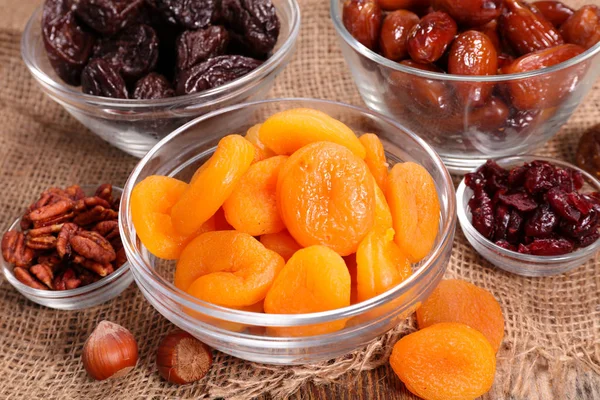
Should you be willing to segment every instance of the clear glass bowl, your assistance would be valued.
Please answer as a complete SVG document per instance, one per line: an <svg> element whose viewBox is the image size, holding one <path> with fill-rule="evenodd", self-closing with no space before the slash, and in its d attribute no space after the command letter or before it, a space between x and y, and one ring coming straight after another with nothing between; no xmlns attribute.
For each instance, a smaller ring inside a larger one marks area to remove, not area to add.
<svg viewBox="0 0 600 400"><path fill-rule="evenodd" d="M13 265L8 263L0 255L0 262L4 275L10 284L25 297L38 304L51 308L65 310L75 310L93 307L108 301L114 298L120 294L132 283L133 279L130 269L130 265L128 261L111 274L89 285L70 290L59 291L43 290L35 289L28 286L17 280L13 273ZM81 186L87 194L93 194L98 185ZM18 218L7 230L19 229L21 218ZM114 193L122 194L122 189L113 186Z"/></svg>
<svg viewBox="0 0 600 400"><path fill-rule="evenodd" d="M473 194L473 190L466 186L463 178L456 192L459 222L467 240L480 255L499 268L519 275L537 277L558 275L578 267L593 257L600 248L600 239L586 247L581 248L571 253L558 256L539 256L519 253L499 247L479 233L473 226L471 222L472 218L468 203ZM582 173L585 183L580 192L584 193L596 191L600 191L600 181L585 171L567 162L551 158L535 156L513 156L494 160L502 167L509 168L536 160L543 160L560 167L573 169Z"/></svg>
<svg viewBox="0 0 600 400"><path fill-rule="evenodd" d="M161 139L180 126L196 117L232 104L263 99L271 88L277 75L283 70L292 57L300 27L300 11L296 0L273 0L281 23L280 34L272 56L261 66L245 76L219 87L199 93L165 99L143 100L114 99L83 94L79 88L64 83L56 74L48 61L41 34L41 21L42 7L38 8L29 19L22 36L21 47L22 58L29 70L44 92L52 99L63 106L69 113L94 133L120 149L140 158Z"/></svg>
<svg viewBox="0 0 600 400"><path fill-rule="evenodd" d="M134 169L125 186L120 209L120 224L122 238L135 280L146 299L164 316L173 323L216 349L240 358L263 363L292 364L310 363L348 353L387 331L415 310L442 278L450 256L455 230L455 193L451 178L439 157L425 142L396 123L376 113L352 106L329 101L305 99L276 99L234 106L197 118L166 137L149 152ZM298 107L308 107L320 110L346 123L358 134L369 132L379 135L386 149L388 160L391 164L401 161L415 161L424 166L434 178L441 205L440 224L434 248L428 256L416 266L414 274L400 285L368 301L341 309L309 314L287 315L263 314L233 310L204 302L185 293L172 285L175 263L157 259L151 255L138 239L131 219L130 198L133 187L149 175L166 175L189 181L194 171L209 158L221 138L232 133L245 133L248 128L263 121L275 112ZM332 333L305 337L279 337L273 334L277 327L297 327L335 321L348 319L345 329Z"/></svg>
<svg viewBox="0 0 600 400"><path fill-rule="evenodd" d="M412 68L387 59L363 46L347 31L342 22L342 12L343 0L330 0L330 12L338 37L342 52L361 95L368 107L398 121L419 135L436 150L452 173L464 174L489 159L529 152L552 138L569 118L584 97L593 86L600 72L600 42L575 58L549 68L525 73L488 76L466 76L436 73ZM473 102L458 101L457 92L469 90L476 87L485 87L493 91L494 107L489 102L481 108ZM511 91L522 94L515 99ZM517 109L515 103L522 109Z"/></svg>

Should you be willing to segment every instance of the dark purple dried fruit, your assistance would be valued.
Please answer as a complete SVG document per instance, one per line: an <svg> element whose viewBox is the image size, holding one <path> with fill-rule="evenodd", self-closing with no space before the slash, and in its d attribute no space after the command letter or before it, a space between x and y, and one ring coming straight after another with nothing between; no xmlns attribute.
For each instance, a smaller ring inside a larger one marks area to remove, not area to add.
<svg viewBox="0 0 600 400"><path fill-rule="evenodd" d="M150 72L156 65L158 57L158 41L156 33L152 27L140 24L131 26L123 30L114 38L102 40L94 47L94 58L101 58L111 63L120 73L125 80L133 82Z"/></svg>
<svg viewBox="0 0 600 400"><path fill-rule="evenodd" d="M479 172L487 179L493 176L506 177L509 172L499 165L498 165L496 161L492 160L488 160L485 164L478 168L478 172Z"/></svg>
<svg viewBox="0 0 600 400"><path fill-rule="evenodd" d="M509 171L508 180L508 185L513 186L523 186L525 179L525 175L528 168L525 166L519 166L521 167L516 167Z"/></svg>
<svg viewBox="0 0 600 400"><path fill-rule="evenodd" d="M469 208L471 209L472 219L472 223L476 230L482 234L486 239L491 239L494 233L494 214L491 199L485 191L480 189L481 190L476 190L474 195L469 202Z"/></svg>
<svg viewBox="0 0 600 400"><path fill-rule="evenodd" d="M483 188L485 184L485 179L482 174L478 172L473 172L475 173L467 173L464 178L465 180L465 185L470 188L474 190Z"/></svg>
<svg viewBox="0 0 600 400"><path fill-rule="evenodd" d="M257 56L268 54L274 47L278 39L280 27L280 22L276 14L275 8L270 0L222 0L221 7L221 13L226 25L239 42L246 43L250 50L250 54Z"/></svg>
<svg viewBox="0 0 600 400"><path fill-rule="evenodd" d="M92 59L84 69L81 76L82 86L82 91L87 94L115 98L128 98L127 88L123 79L119 74L118 70L110 63L103 59Z"/></svg>
<svg viewBox="0 0 600 400"><path fill-rule="evenodd" d="M523 218L521 214L515 210L511 210L510 218L507 229L506 238L508 242L515 244L519 242L521 238L521 228L523 225Z"/></svg>
<svg viewBox="0 0 600 400"><path fill-rule="evenodd" d="M220 1L214 0L147 0L151 5L160 11L169 22L179 24L186 28L193 29L205 28L211 24L218 22L220 18L219 5Z"/></svg>
<svg viewBox="0 0 600 400"><path fill-rule="evenodd" d="M600 238L600 232L596 232L584 237L577 240L577 245L582 248L590 245Z"/></svg>
<svg viewBox="0 0 600 400"><path fill-rule="evenodd" d="M140 79L137 83L136 83L132 98L135 99L159 99L173 97L175 93L169 81L162 75L155 73L151 73Z"/></svg>
<svg viewBox="0 0 600 400"><path fill-rule="evenodd" d="M580 220L576 222L570 222L565 220L561 221L560 226L561 231L567 235L571 237L576 239L581 240L585 237L593 234L597 232L599 220L598 213L594 210Z"/></svg>
<svg viewBox="0 0 600 400"><path fill-rule="evenodd" d="M568 194L558 187L554 187L547 192L546 197L549 204L556 213L562 217L572 222L577 222L581 217L581 213L572 205L568 201Z"/></svg>
<svg viewBox="0 0 600 400"><path fill-rule="evenodd" d="M182 71L178 76L177 81L176 94L181 95L195 93L220 86L247 74L256 68L261 65L261 61L247 57L239 56L226 55L216 57L194 66L188 70Z"/></svg>
<svg viewBox="0 0 600 400"><path fill-rule="evenodd" d="M495 214L495 219L494 240L497 241L501 240L505 240L507 236L507 231L510 219L510 212L508 207L502 204L496 207Z"/></svg>
<svg viewBox="0 0 600 400"><path fill-rule="evenodd" d="M558 186L566 192L572 192L578 190L582 187L584 182L582 174L578 171L566 168L568 169L557 168L555 172L555 178Z"/></svg>
<svg viewBox="0 0 600 400"><path fill-rule="evenodd" d="M59 17L56 13L58 9L50 7L53 3L49 6L44 8L42 34L45 48L51 65L61 79L67 83L78 86L81 82L81 73L91 54L95 39L93 35L83 30L78 24L72 10Z"/></svg>
<svg viewBox="0 0 600 400"><path fill-rule="evenodd" d="M229 40L229 35L226 29L222 26L212 26L205 29L201 29L196 31L184 31L177 40L176 46L177 52L177 69L182 70L188 69L193 66L210 58L225 54Z"/></svg>
<svg viewBox="0 0 600 400"><path fill-rule="evenodd" d="M544 161L533 161L530 166L525 175L524 187L530 194L534 194L548 190L555 186L556 182L554 173L555 169L552 165Z"/></svg>
<svg viewBox="0 0 600 400"><path fill-rule="evenodd" d="M554 229L558 223L558 219L555 213L550 208L549 204L544 204L535 210L535 211L527 220L524 227L524 232L526 236L539 238L543 238L551 236Z"/></svg>
<svg viewBox="0 0 600 400"><path fill-rule="evenodd" d="M144 1L142 0L80 0L75 12L80 19L97 32L106 35L113 35L135 20L139 14Z"/></svg>
<svg viewBox="0 0 600 400"><path fill-rule="evenodd" d="M514 245L505 240L499 240L495 242L496 245L502 248L513 251L517 251L517 247Z"/></svg>
<svg viewBox="0 0 600 400"><path fill-rule="evenodd" d="M42 27L48 24L52 24L65 15L70 11L74 10L74 5L72 0L45 0L43 6L42 23Z"/></svg>
<svg viewBox="0 0 600 400"><path fill-rule="evenodd" d="M522 212L532 211L537 208L537 204L535 200L530 197L527 193L521 192L510 194L500 194L498 197L500 201L509 206L511 206Z"/></svg>
<svg viewBox="0 0 600 400"><path fill-rule="evenodd" d="M547 239L537 239L526 246L520 245L518 251L521 253L536 255L549 256L566 254L572 252L574 248L573 243L568 240L563 238L558 239L552 238Z"/></svg>

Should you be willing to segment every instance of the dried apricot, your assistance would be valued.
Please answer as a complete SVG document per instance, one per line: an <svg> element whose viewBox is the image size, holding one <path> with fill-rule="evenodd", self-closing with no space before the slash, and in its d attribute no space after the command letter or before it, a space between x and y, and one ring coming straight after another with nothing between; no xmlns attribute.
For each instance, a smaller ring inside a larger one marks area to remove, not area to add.
<svg viewBox="0 0 600 400"><path fill-rule="evenodd" d="M279 171L288 158L287 156L275 156L255 163L247 170L223 205L226 219L237 231L248 233L253 236L257 236L270 233L276 233L282 231L285 227L277 209L276 200L276 188Z"/></svg>
<svg viewBox="0 0 600 400"><path fill-rule="evenodd" d="M468 282L458 279L442 280L436 288L417 311L417 321L420 329L442 322L454 322L463 323L479 331L484 334L497 353L504 335L504 320L501 308L499 304L491 293Z"/></svg>
<svg viewBox="0 0 600 400"><path fill-rule="evenodd" d="M344 256L343 258L345 262L349 272L351 280L351 304L355 304L359 302L358 298L357 287L357 269L356 254L350 254L352 255Z"/></svg>
<svg viewBox="0 0 600 400"><path fill-rule="evenodd" d="M386 231L374 229L365 237L358 247L356 255L357 269L357 300L360 302L376 296L399 284L410 276L412 272L410 262L393 240L394 236L394 230L390 228Z"/></svg>
<svg viewBox="0 0 600 400"><path fill-rule="evenodd" d="M389 174L386 190L386 196L393 218L393 226L396 233L395 240L399 247L408 257L411 262L418 262L426 256L434 245L438 230L440 207L437 193L433 179L426 169L414 162L396 163Z"/></svg>
<svg viewBox="0 0 600 400"><path fill-rule="evenodd" d="M165 259L177 259L190 238L186 235L181 235L174 229L170 214L171 209L188 187L187 183L165 176L149 176L135 186L131 195L131 207L132 219L138 236L144 245L153 255Z"/></svg>
<svg viewBox="0 0 600 400"><path fill-rule="evenodd" d="M343 146L329 142L314 142L295 152L287 161L280 171L277 186L277 205L281 216L289 232L299 244L305 247L319 244L329 247L342 256L354 253L363 238L373 226L375 209L374 181L364 161Z"/></svg>
<svg viewBox="0 0 600 400"><path fill-rule="evenodd" d="M261 126L259 132L259 138L265 145L279 155L290 155L300 148L313 142L324 141L336 143L349 149L360 158L365 159L365 149L352 130L343 123L318 110L302 108L297 108L277 113L268 118Z"/></svg>
<svg viewBox="0 0 600 400"><path fill-rule="evenodd" d="M376 227L384 231L393 226L392 215L389 207L386 200L385 195L381 188L376 184L374 185L375 201L375 215L374 228Z"/></svg>
<svg viewBox="0 0 600 400"><path fill-rule="evenodd" d="M378 186L383 190L385 188L388 172L388 167L383 146L377 135L367 133L358 138L365 148L366 152L365 162L376 181Z"/></svg>
<svg viewBox="0 0 600 400"><path fill-rule="evenodd" d="M483 334L467 325L458 323L439 323L408 335L399 340L394 346L390 359L390 363L394 371L410 392L426 400L469 400L477 398L487 392L493 384L496 366L496 360L494 350Z"/></svg>
<svg viewBox="0 0 600 400"><path fill-rule="evenodd" d="M283 259L287 262L291 257L294 253L302 248L290 234L286 231L281 231L281 232L269 234L265 234L260 237L260 241L266 248L276 252L283 257Z"/></svg>
<svg viewBox="0 0 600 400"><path fill-rule="evenodd" d="M205 221L209 219L221 206L231 193L238 182L248 169L255 158L255 147L240 135L228 135L219 141L216 151L207 162L206 166L201 167L201 172L194 177L192 182L176 204L172 207L171 214L173 224L176 230L185 235L190 235L197 231Z"/></svg>
<svg viewBox="0 0 600 400"><path fill-rule="evenodd" d="M190 242L183 251L177 265L175 273L175 285L179 288L200 299L219 305L237 307L251 305L263 300L275 278L284 265L284 259L276 253L265 248L258 240L247 234L234 231L216 231L202 234Z"/></svg>
<svg viewBox="0 0 600 400"><path fill-rule="evenodd" d="M255 146L256 150L256 156L255 161L260 161L271 157L277 155L271 150L263 144L260 140L259 135L259 131L261 124L257 124L248 129L245 138Z"/></svg>
<svg viewBox="0 0 600 400"><path fill-rule="evenodd" d="M265 312L273 314L298 314L319 312L350 306L350 276L344 260L332 250L324 246L317 246L306 247L296 252L286 264L267 293L264 304ZM272 333L281 336L304 336L317 335L336 331L342 329L345 324L345 320L339 320L315 325L286 328L271 328Z"/></svg>

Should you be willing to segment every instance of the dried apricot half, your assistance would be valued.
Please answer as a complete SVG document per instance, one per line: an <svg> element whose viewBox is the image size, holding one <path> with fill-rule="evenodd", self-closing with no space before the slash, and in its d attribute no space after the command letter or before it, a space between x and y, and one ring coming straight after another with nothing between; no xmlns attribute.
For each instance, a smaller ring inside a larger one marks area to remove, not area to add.
<svg viewBox="0 0 600 400"><path fill-rule="evenodd" d="M373 226L375 210L374 181L364 161L343 146L329 142L314 142L295 152L284 165L280 171L277 186L277 205L281 216L289 232L299 244L305 247L319 244L329 247L342 256L354 253L363 238Z"/></svg>
<svg viewBox="0 0 600 400"><path fill-rule="evenodd" d="M374 226L383 231L385 231L393 226L393 221L391 212L386 200L384 193L380 187L376 184L374 185L375 201L375 217Z"/></svg>
<svg viewBox="0 0 600 400"><path fill-rule="evenodd" d="M388 173L388 165L386 160L384 148L378 136L374 134L368 133L359 137L359 140L363 145L366 151L365 161L368 167L375 179L379 187L384 191Z"/></svg>
<svg viewBox="0 0 600 400"><path fill-rule="evenodd" d="M291 258L294 253L302 248L288 232L284 230L280 232L271 234L265 234L260 237L260 242L268 249L274 251L283 257L286 262Z"/></svg>
<svg viewBox="0 0 600 400"><path fill-rule="evenodd" d="M234 231L215 231L205 233L192 240L183 251L177 265L175 273L175 285L179 288L198 298L215 304L234 307L249 306L263 300L275 278L284 265L284 259L276 253L265 248L258 240L247 234Z"/></svg>
<svg viewBox="0 0 600 400"><path fill-rule="evenodd" d="M131 208L132 220L138 236L144 245L153 255L165 259L177 259L190 238L177 232L173 226L170 214L171 209L187 189L189 184L176 179L164 176L149 176L140 182L133 188L131 196Z"/></svg>
<svg viewBox="0 0 600 400"><path fill-rule="evenodd" d="M427 255L433 246L438 232L440 206L438 196L433 179L426 169L418 164L411 162L394 164L389 175L386 190L386 198L393 217L393 226L396 234L395 241L403 252L408 256L410 261L414 263L419 261Z"/></svg>
<svg viewBox="0 0 600 400"><path fill-rule="evenodd" d="M394 346L390 359L390 363L394 371L410 392L426 400L472 400L486 393L493 384L496 366L496 360L494 350L483 334L467 325L458 323L439 323L408 335L399 340Z"/></svg>
<svg viewBox="0 0 600 400"><path fill-rule="evenodd" d="M468 282L457 279L442 280L417 311L417 321L420 329L442 322L454 322L463 323L483 333L497 353L504 336L504 319L500 305L491 293Z"/></svg>
<svg viewBox="0 0 600 400"><path fill-rule="evenodd" d="M297 314L319 312L350 306L350 276L344 260L332 250L324 246L317 246L306 247L298 251L293 255L279 274L267 294L264 305L265 312L273 314ZM322 324L284 328L272 328L272 333L281 336L307 336L327 333L343 329L346 320L338 320Z"/></svg>
<svg viewBox="0 0 600 400"><path fill-rule="evenodd" d="M236 230L255 236L271 233L278 233L286 228L279 214L276 203L276 188L279 171L288 158L287 156L275 156L252 164L240 180L231 194L223 204L226 219Z"/></svg>
<svg viewBox="0 0 600 400"><path fill-rule="evenodd" d="M377 229L372 229L361 242L356 253L357 271L357 300L360 302L376 296L399 284L410 276L412 272L410 262L393 240L394 236L394 230L390 228L385 231Z"/></svg>
<svg viewBox="0 0 600 400"><path fill-rule="evenodd" d="M256 154L255 161L261 161L276 155L273 151L268 148L265 144L260 141L259 135L259 131L261 124L257 124L249 128L245 136L246 140L252 143L256 148Z"/></svg>
<svg viewBox="0 0 600 400"><path fill-rule="evenodd" d="M185 235L190 235L196 232L222 205L229 196L236 185L249 168L254 159L256 150L252 144L239 135L228 135L219 141L216 151L198 173L193 177L192 182L176 204L172 207L171 215L175 229Z"/></svg>
<svg viewBox="0 0 600 400"><path fill-rule="evenodd" d="M352 130L343 123L318 110L303 108L297 108L284 111L275 114L268 118L261 126L259 130L259 138L265 145L276 153L282 155L290 155L302 147L313 142L326 141L339 144L347 148L363 160L366 154L365 149Z"/></svg>

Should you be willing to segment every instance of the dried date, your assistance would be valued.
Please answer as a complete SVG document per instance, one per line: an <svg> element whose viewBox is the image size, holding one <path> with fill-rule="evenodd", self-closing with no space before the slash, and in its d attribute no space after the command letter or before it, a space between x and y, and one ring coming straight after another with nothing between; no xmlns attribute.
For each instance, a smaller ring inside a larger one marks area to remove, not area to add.
<svg viewBox="0 0 600 400"><path fill-rule="evenodd" d="M408 54L406 43L409 31L419 22L419 17L415 14L409 11L403 10L398 10L388 14L384 19L381 29L379 41L379 46L383 55L387 58L394 61L399 61L407 58Z"/></svg>
<svg viewBox="0 0 600 400"><path fill-rule="evenodd" d="M432 5L434 9L443 11L447 13L458 23L462 25L471 26L483 25L491 21L499 16L502 10L503 0L433 0Z"/></svg>
<svg viewBox="0 0 600 400"><path fill-rule="evenodd" d="M143 6L144 0L78 0L78 4L75 10L78 17L90 27L98 33L106 35L112 35L116 33L127 25L136 20Z"/></svg>
<svg viewBox="0 0 600 400"><path fill-rule="evenodd" d="M84 69L82 73L82 89L84 93L98 96L128 99L128 94L125 82L119 73L117 68L104 59L92 59Z"/></svg>
<svg viewBox="0 0 600 400"><path fill-rule="evenodd" d="M426 15L421 21L412 28L407 39L407 46L409 54L414 61L421 63L432 63L440 59L454 38L457 32L457 23L446 13L438 11Z"/></svg>
<svg viewBox="0 0 600 400"><path fill-rule="evenodd" d="M363 0L347 0L343 6L343 24L351 35L363 45L372 50L377 48L381 27L383 17L381 9L377 3Z"/></svg>
<svg viewBox="0 0 600 400"><path fill-rule="evenodd" d="M578 10L564 22L560 29L560 33L562 34L566 42L579 45L587 49L593 46L600 41L600 7L593 5L586 5Z"/></svg>
<svg viewBox="0 0 600 400"><path fill-rule="evenodd" d="M559 28L575 11L563 3L559 1L551 0L542 0L533 2L532 5L538 9L541 14L557 28Z"/></svg>
<svg viewBox="0 0 600 400"><path fill-rule="evenodd" d="M136 84L133 93L132 98L137 99L160 99L172 97L176 94L175 93L169 81L163 76L153 72L140 79Z"/></svg>
<svg viewBox="0 0 600 400"><path fill-rule="evenodd" d="M222 26L212 26L207 28L194 31L186 31L180 35L176 42L177 58L177 63L176 65L178 70L186 70L199 63L205 61L210 58L225 54L229 41L229 32Z"/></svg>

